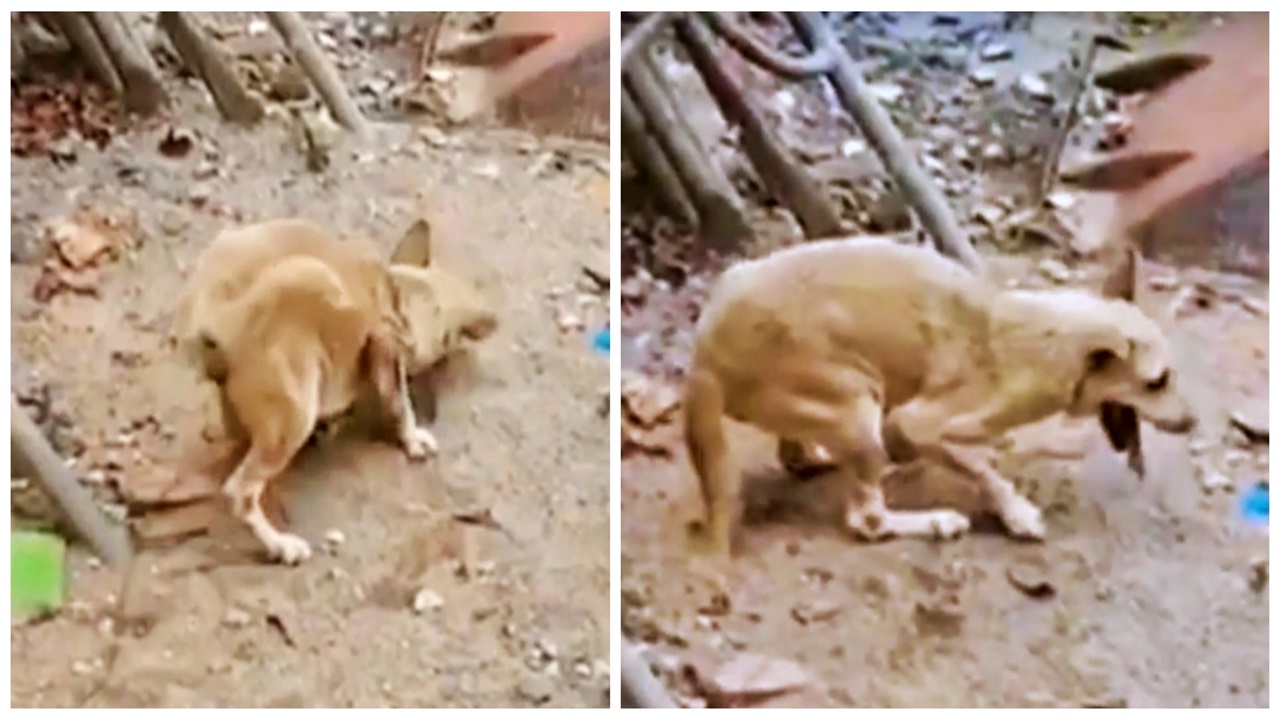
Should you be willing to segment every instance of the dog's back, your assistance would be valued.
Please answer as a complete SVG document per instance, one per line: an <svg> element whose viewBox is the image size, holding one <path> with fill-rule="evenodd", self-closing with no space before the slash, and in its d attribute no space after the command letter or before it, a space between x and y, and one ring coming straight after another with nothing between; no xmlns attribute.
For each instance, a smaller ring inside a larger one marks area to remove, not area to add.
<svg viewBox="0 0 1280 720"><path fill-rule="evenodd" d="M792 386L803 394L820 391L826 377L836 377L847 367L883 382L888 406L916 394L935 355L969 343L974 334L983 334L992 291L963 267L929 249L905 246L883 237L820 241L790 248L733 267L722 275L699 318L694 365L713 370L726 384L726 411L732 416L751 416L753 390L762 386Z"/></svg>
<svg viewBox="0 0 1280 720"><path fill-rule="evenodd" d="M340 240L320 226L303 220L287 219L266 222L228 230L219 234L200 256L174 318L173 335L179 347L188 353L195 352L196 361L214 380L225 362L207 342L215 335L228 339L229 333L210 333L206 330L213 325L229 327L219 319L225 314L234 313L244 295L256 286L262 292L274 285L262 282L262 275L277 265L299 257L311 258L328 269L330 278L346 292L348 301L378 315L394 336L403 337L407 334L388 272L371 247L366 247L357 242Z"/></svg>

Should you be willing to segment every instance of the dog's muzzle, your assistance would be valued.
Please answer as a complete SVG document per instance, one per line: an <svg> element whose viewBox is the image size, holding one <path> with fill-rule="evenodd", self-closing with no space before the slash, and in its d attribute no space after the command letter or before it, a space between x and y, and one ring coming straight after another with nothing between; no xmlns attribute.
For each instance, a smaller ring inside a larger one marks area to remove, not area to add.
<svg viewBox="0 0 1280 720"><path fill-rule="evenodd" d="M1189 414L1175 420L1168 420L1154 421L1153 424L1161 431L1173 434L1187 434L1193 431L1197 425L1197 421L1195 417Z"/></svg>

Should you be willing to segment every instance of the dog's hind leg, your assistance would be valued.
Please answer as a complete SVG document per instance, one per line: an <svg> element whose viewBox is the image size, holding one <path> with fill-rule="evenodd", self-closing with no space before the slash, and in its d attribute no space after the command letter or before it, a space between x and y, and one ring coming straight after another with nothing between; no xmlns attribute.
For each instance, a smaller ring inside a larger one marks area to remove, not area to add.
<svg viewBox="0 0 1280 720"><path fill-rule="evenodd" d="M688 375L684 404L684 435L690 461L699 479L704 512L702 521L694 523L690 528L691 539L696 549L710 555L723 557L730 555L733 531L739 511L738 489L740 482L732 463L723 427L723 390L716 376L695 366Z"/></svg>
<svg viewBox="0 0 1280 720"><path fill-rule="evenodd" d="M881 439L882 408L870 394L861 394L853 403L836 436L823 440L823 445L835 454L847 495L846 525L859 538L868 541L876 541L894 537L919 537L950 539L958 537L968 531L969 521L964 515L949 509L914 511L891 511L885 503L881 480L889 464L889 459Z"/></svg>
<svg viewBox="0 0 1280 720"><path fill-rule="evenodd" d="M420 460L438 451L438 442L428 429L418 425L409 391L410 387L405 363L391 344L375 336L369 341L369 364L374 385L385 410L394 424L398 439L409 459Z"/></svg>
<svg viewBox="0 0 1280 720"><path fill-rule="evenodd" d="M1030 500L1020 494L1011 482L996 472L992 462L994 452L988 445L994 437L1011 425L1004 416L1014 410L997 400L978 410L956 414L952 409L957 405L944 400L920 398L895 409L888 418L890 434L900 434L920 456L948 466L978 481L986 498L1012 536L1025 539L1042 540L1046 532L1042 513Z"/></svg>
<svg viewBox="0 0 1280 720"><path fill-rule="evenodd" d="M274 403L267 400L268 394L253 386L241 387L229 385L229 403L236 406L237 393L257 392L257 397L253 401L255 416L243 419L250 441L248 452L223 486L223 493L231 501L233 513L247 524L266 549L271 559L293 565L308 559L312 553L309 543L302 538L275 528L263 512L261 500L267 484L284 472L293 458L306 442L315 424L317 413L314 403L314 390L303 395L312 406L300 408L288 395L281 395Z"/></svg>

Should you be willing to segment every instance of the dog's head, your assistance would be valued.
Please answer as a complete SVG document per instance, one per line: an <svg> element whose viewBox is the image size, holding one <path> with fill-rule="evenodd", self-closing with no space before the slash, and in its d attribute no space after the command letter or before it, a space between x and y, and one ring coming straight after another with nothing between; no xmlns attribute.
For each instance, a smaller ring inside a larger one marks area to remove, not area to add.
<svg viewBox="0 0 1280 720"><path fill-rule="evenodd" d="M410 363L411 374L425 371L447 356L489 336L497 329L498 317L475 284L440 267L432 261L432 236L430 224L420 219L408 229L391 257L390 274L410 333L413 357Z"/></svg>
<svg viewBox="0 0 1280 720"><path fill-rule="evenodd" d="M1103 299L1086 343L1083 374L1077 386L1074 401L1076 415L1097 413L1115 449L1125 449L1138 436L1137 419L1141 417L1163 431L1182 434L1190 432L1197 422L1180 390L1167 339L1160 327L1133 302L1136 290L1137 250L1127 249L1123 263L1108 279L1103 288Z"/></svg>

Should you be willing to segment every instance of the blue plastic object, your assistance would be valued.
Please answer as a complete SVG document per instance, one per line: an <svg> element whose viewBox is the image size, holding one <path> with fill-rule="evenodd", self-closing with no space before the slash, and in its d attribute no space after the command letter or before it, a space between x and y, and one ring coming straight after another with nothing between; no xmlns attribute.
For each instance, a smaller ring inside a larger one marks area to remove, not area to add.
<svg viewBox="0 0 1280 720"><path fill-rule="evenodd" d="M593 349L606 355L610 353L610 343L611 341L610 330L607 326L595 334L592 340L592 345Z"/></svg>
<svg viewBox="0 0 1280 720"><path fill-rule="evenodd" d="M1252 524L1265 526L1269 524L1269 481L1260 481L1242 494L1240 499L1241 511L1246 521Z"/></svg>

